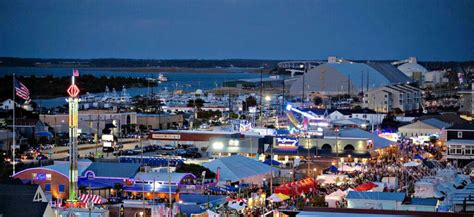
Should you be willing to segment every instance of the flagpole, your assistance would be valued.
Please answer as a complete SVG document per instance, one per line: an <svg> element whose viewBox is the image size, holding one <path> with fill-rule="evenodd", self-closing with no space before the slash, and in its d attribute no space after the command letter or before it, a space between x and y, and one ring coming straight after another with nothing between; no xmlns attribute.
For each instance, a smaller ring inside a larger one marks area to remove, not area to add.
<svg viewBox="0 0 474 217"><path fill-rule="evenodd" d="M13 73L13 110L13 123L12 127L13 129L12 134L13 138L12 145L12 162L13 168L12 177L15 173L15 163L16 165L15 158L16 138L15 115L16 106L15 103L15 93L16 95L15 86L15 73Z"/></svg>

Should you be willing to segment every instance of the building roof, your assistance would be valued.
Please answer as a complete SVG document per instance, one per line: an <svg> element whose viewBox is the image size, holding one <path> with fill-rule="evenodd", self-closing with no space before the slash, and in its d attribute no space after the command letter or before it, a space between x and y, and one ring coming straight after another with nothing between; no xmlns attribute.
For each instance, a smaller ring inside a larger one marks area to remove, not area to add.
<svg viewBox="0 0 474 217"><path fill-rule="evenodd" d="M48 205L48 202L33 202L34 197L36 192L38 188L38 185L20 185L4 184L0 184L0 213L6 217L10 216L29 217L41 217L43 216Z"/></svg>
<svg viewBox="0 0 474 217"><path fill-rule="evenodd" d="M424 73L427 72L427 69L419 64L417 63L406 63L399 66L398 65L398 70L399 70L405 74L406 75L411 76L413 72L420 72Z"/></svg>
<svg viewBox="0 0 474 217"><path fill-rule="evenodd" d="M438 199L434 198L419 198L413 197L415 198L411 198L411 202L410 205L430 206L436 206L438 202Z"/></svg>
<svg viewBox="0 0 474 217"><path fill-rule="evenodd" d="M383 138L378 136L377 134L368 132L364 130L357 128L342 128L344 129L340 129L339 133L336 134L336 132L330 131L325 131L324 133L324 137L334 137L336 136L342 139L345 137L348 138L369 139L373 141L375 149L384 148L389 146L395 142Z"/></svg>
<svg viewBox="0 0 474 217"><path fill-rule="evenodd" d="M430 128L428 129L437 129L442 130L440 129L445 129L451 126L450 124L439 120L435 118L429 118L431 119L427 119L420 121L420 120L413 123L410 123L399 127L399 131L401 129L407 129L418 130Z"/></svg>
<svg viewBox="0 0 474 217"><path fill-rule="evenodd" d="M55 161L53 165L51 165L40 167L38 168L45 168L56 171L62 174L67 177L69 177L69 161ZM78 175L83 175L84 171L85 172L92 162L89 160L79 160L78 163Z"/></svg>
<svg viewBox="0 0 474 217"><path fill-rule="evenodd" d="M452 139L447 141L444 143L447 145L474 145L474 140Z"/></svg>
<svg viewBox="0 0 474 217"><path fill-rule="evenodd" d="M140 165L141 164L133 163L120 163L98 162L93 162L87 169L87 171L93 171L97 178L98 177L109 177L130 178L134 177L137 172L139 171Z"/></svg>
<svg viewBox="0 0 474 217"><path fill-rule="evenodd" d="M397 83L403 83L407 82L407 79L403 72L401 71L391 64L387 63L373 62L367 62L369 63L365 63L376 70L381 73L391 81Z"/></svg>
<svg viewBox="0 0 474 217"><path fill-rule="evenodd" d="M220 168L221 180L225 181L226 180L237 181L245 178L254 176L264 174L270 173L272 167L261 162L239 155L235 155L227 157L221 158L208 162L204 163L203 166L207 168L216 173L218 168Z"/></svg>
<svg viewBox="0 0 474 217"><path fill-rule="evenodd" d="M467 123L468 121L462 118L458 115L455 113L451 113L451 112L449 113L444 113L437 115L424 115L420 117L419 116L419 120L423 120L433 118L435 118L447 123L451 124L451 125Z"/></svg>
<svg viewBox="0 0 474 217"><path fill-rule="evenodd" d="M354 199L373 200L382 200L399 201L403 201L405 198L405 193L393 192L364 192L350 191L347 196L346 199Z"/></svg>
<svg viewBox="0 0 474 217"><path fill-rule="evenodd" d="M360 126L361 125L369 123L365 120L364 120L357 118L351 118L349 119L342 119L333 121L332 124L339 125L356 125Z"/></svg>
<svg viewBox="0 0 474 217"><path fill-rule="evenodd" d="M411 80L405 75L392 67L385 64L381 64L373 63L369 64L361 63L325 63L314 68L307 72L305 78L305 84L310 84L304 91L308 93L315 92L325 92L326 94L345 93L349 93L349 84L348 80L350 80L350 92L355 93L360 92L368 86L370 89L386 85L404 83L405 83ZM300 76L292 85L290 88L290 94L294 95L302 92L303 76Z"/></svg>
<svg viewBox="0 0 474 217"><path fill-rule="evenodd" d="M135 180L155 181L158 182L169 183L169 179L171 179L171 183L177 184L184 178L188 176L191 176L195 178L195 176L191 173L180 173L172 172L174 173L160 172L140 172L135 175Z"/></svg>
<svg viewBox="0 0 474 217"><path fill-rule="evenodd" d="M474 131L474 122L465 122L467 123L457 124L456 124L446 129L449 130L470 130Z"/></svg>
<svg viewBox="0 0 474 217"><path fill-rule="evenodd" d="M451 126L451 124L447 123L435 118L432 118L428 119L422 120L422 122L428 125L435 127L439 129L447 128Z"/></svg>

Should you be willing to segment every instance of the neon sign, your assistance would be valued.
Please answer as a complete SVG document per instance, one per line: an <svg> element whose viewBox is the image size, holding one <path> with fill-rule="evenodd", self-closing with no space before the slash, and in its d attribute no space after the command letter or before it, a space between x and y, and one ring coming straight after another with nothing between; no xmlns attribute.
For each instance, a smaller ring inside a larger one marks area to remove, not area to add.
<svg viewBox="0 0 474 217"><path fill-rule="evenodd" d="M78 85L72 84L68 87L67 92L68 93L70 97L74 98L77 97L80 91L78 87L76 86Z"/></svg>
<svg viewBox="0 0 474 217"><path fill-rule="evenodd" d="M276 144L278 148L290 148L292 149L297 148L298 144L299 144L299 140L297 138L285 137L276 137Z"/></svg>

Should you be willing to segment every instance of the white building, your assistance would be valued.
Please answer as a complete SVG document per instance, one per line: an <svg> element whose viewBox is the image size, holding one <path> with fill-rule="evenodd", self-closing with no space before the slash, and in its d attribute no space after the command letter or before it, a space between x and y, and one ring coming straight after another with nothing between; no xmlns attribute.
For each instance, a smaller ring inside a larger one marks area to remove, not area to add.
<svg viewBox="0 0 474 217"><path fill-rule="evenodd" d="M412 111L420 109L421 97L422 93L420 89L414 87L406 84L401 85L393 85L385 86L371 90L365 93L363 103L364 107L369 108L378 112L390 112L397 108L398 108L402 111Z"/></svg>
<svg viewBox="0 0 474 217"><path fill-rule="evenodd" d="M7 99L0 103L0 109L7 110L12 110L13 108L14 103L13 100L9 99Z"/></svg>
<svg viewBox="0 0 474 217"><path fill-rule="evenodd" d="M442 136L442 134L443 130L451 126L451 124L441 121L435 118L431 118L429 119L423 120L419 120L413 123L402 126L398 128L398 134L401 136L409 137L422 136L431 136L433 135Z"/></svg>
<svg viewBox="0 0 474 217"><path fill-rule="evenodd" d="M472 84L471 85L471 90L469 91L461 91L457 92L461 95L460 101L460 105L459 112L466 115L470 116L474 116L474 83Z"/></svg>

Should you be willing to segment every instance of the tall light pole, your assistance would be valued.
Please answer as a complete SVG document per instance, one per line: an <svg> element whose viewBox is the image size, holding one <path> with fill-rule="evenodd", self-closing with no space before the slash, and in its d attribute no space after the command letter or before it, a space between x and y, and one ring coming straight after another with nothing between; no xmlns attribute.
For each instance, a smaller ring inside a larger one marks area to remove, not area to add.
<svg viewBox="0 0 474 217"><path fill-rule="evenodd" d="M77 161L78 155L77 146L77 142L78 132L77 134L78 126L78 106L80 99L77 97L80 91L75 82L75 76L71 76L71 84L67 90L67 92L69 95L67 101L69 105L69 153L69 161L70 165L69 172L69 202L74 203L77 199L77 194L78 186L77 188L78 176L78 168Z"/></svg>
<svg viewBox="0 0 474 217"><path fill-rule="evenodd" d="M303 108L305 96L305 78L306 70L307 66L306 68L305 64L301 64L300 67L300 68L304 68L303 75L303 79L302 92L302 96L301 103L302 103L301 107Z"/></svg>
<svg viewBox="0 0 474 217"><path fill-rule="evenodd" d="M260 125L263 126L262 121L263 121L262 112L263 107L262 107L263 91L263 65L260 69L260 109L259 113Z"/></svg>

